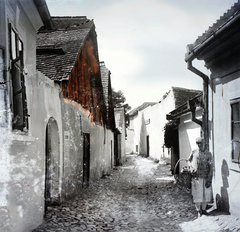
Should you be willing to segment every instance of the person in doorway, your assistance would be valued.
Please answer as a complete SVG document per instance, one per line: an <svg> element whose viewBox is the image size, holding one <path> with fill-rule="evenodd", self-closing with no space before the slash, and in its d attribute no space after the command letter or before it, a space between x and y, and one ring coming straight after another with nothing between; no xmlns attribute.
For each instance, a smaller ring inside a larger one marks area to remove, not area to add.
<svg viewBox="0 0 240 232"><path fill-rule="evenodd" d="M188 159L188 162L189 160L192 171L192 189L193 201L195 204L199 217L203 214L207 215L206 208L208 203L212 203L212 185L211 187L212 182L213 168L212 159L212 155L208 150L207 152L206 147L205 140L202 138L198 138L197 137L196 142L199 148L197 149L192 151Z"/></svg>

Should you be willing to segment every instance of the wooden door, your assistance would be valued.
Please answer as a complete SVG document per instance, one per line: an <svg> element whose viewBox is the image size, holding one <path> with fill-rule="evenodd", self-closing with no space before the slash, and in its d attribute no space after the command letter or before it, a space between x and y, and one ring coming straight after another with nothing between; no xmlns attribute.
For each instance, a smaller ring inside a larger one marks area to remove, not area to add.
<svg viewBox="0 0 240 232"><path fill-rule="evenodd" d="M85 188L89 186L90 172L90 134L86 133L84 133L83 136L83 188Z"/></svg>
<svg viewBox="0 0 240 232"><path fill-rule="evenodd" d="M146 140L147 152L147 156L145 157L149 157L149 136L150 135L146 136Z"/></svg>

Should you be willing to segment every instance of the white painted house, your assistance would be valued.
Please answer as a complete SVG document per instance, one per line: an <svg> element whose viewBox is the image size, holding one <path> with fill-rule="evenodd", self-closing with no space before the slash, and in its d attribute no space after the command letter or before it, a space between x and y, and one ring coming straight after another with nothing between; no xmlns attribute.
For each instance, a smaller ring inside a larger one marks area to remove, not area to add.
<svg viewBox="0 0 240 232"><path fill-rule="evenodd" d="M95 27L93 22L85 17L51 17L48 10L45 0L0 0L0 7L0 130L0 141L1 145L0 154L0 231L15 231L20 232L31 231L42 223L44 214L49 204L62 202L77 195L82 188L87 186L89 182L97 180L113 166L115 121L113 106L109 104L108 111L105 105L102 86Z"/></svg>
<svg viewBox="0 0 240 232"><path fill-rule="evenodd" d="M127 129L126 151L127 154L134 153L140 154L146 156L147 156L147 151L146 147L147 139L147 135L149 134L151 111L151 106L157 104L154 102L145 102L140 106L132 110L128 113L129 115L129 125Z"/></svg>
<svg viewBox="0 0 240 232"><path fill-rule="evenodd" d="M129 116L130 122L128 130L127 145L127 153L131 152L140 154L144 156L149 157L156 160L159 160L164 157L169 157L170 155L169 149L166 148L164 144L164 128L167 122L166 116L169 112L185 103L186 101L200 93L200 91L176 87L172 87L171 90L164 95L162 101L155 103L145 103L139 107L129 112Z"/></svg>
<svg viewBox="0 0 240 232"><path fill-rule="evenodd" d="M240 68L240 48L239 44L240 36L240 1L239 1L229 10L192 44L188 46L188 50L185 59L188 64L188 68L202 79L204 84L204 106L205 118L203 118L203 133L210 151L213 155L214 163L214 172L212 185L213 187L213 194L215 206L219 210L239 216L240 214L240 201L239 197L240 189ZM191 62L196 59L205 61L205 65L212 73L208 76L195 68Z"/></svg>
<svg viewBox="0 0 240 232"><path fill-rule="evenodd" d="M196 144L196 138L201 136L202 112L202 92L200 94L193 98L184 104L172 111L167 114L167 119L170 120L169 123L174 122L172 126L170 127L171 131L170 132L173 139L171 146L171 169L173 173L175 166L179 160L179 166L176 167L176 173L180 172L184 166L189 164L185 161L189 156L192 151L198 148Z"/></svg>

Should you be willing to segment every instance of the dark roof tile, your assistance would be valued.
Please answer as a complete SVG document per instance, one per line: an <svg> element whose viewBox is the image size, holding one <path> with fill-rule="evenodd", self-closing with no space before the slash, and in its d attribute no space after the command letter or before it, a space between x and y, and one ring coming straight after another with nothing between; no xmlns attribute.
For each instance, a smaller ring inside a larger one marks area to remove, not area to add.
<svg viewBox="0 0 240 232"><path fill-rule="evenodd" d="M172 86L173 93L175 100L175 108L176 108L186 103L188 100L193 98L199 94L200 94L203 92L199 90L185 89L187 88L173 87Z"/></svg>
<svg viewBox="0 0 240 232"><path fill-rule="evenodd" d="M110 76L110 72L108 68L106 67L104 62L100 62L100 67L101 77L103 89L104 99L107 110L108 112L109 106L109 87L111 87Z"/></svg>
<svg viewBox="0 0 240 232"><path fill-rule="evenodd" d="M237 2L225 13L211 26L200 36L197 39L191 46L193 49L197 47L201 44L217 31L223 26L232 18L238 14L239 14L240 10L240 0L237 1L239 2ZM192 50L191 48L190 50Z"/></svg>
<svg viewBox="0 0 240 232"><path fill-rule="evenodd" d="M94 25L93 21L86 19L86 17L52 17L53 25L53 30L46 30L43 27L37 34L37 69L45 75L51 79L59 80L64 79L70 74L73 67L77 59L77 57L87 37ZM59 51L61 50L64 51L60 54L58 53L54 54L54 49ZM49 52L47 51L49 48Z"/></svg>

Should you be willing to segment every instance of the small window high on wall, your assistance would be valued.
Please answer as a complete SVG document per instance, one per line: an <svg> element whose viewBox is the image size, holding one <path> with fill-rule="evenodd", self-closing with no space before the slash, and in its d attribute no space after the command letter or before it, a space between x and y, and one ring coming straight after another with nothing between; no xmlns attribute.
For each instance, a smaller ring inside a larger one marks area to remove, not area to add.
<svg viewBox="0 0 240 232"><path fill-rule="evenodd" d="M23 73L24 69L24 61L23 57L24 49L23 43L19 37L18 33L9 25L9 29L10 59L11 74L12 92L12 96L11 107L13 114L12 126L14 130L15 129L25 131L28 129L28 119L27 104L25 84L24 75Z"/></svg>
<svg viewBox="0 0 240 232"><path fill-rule="evenodd" d="M235 162L239 163L240 161L240 99L239 99L231 102L231 121L232 143L232 161Z"/></svg>

